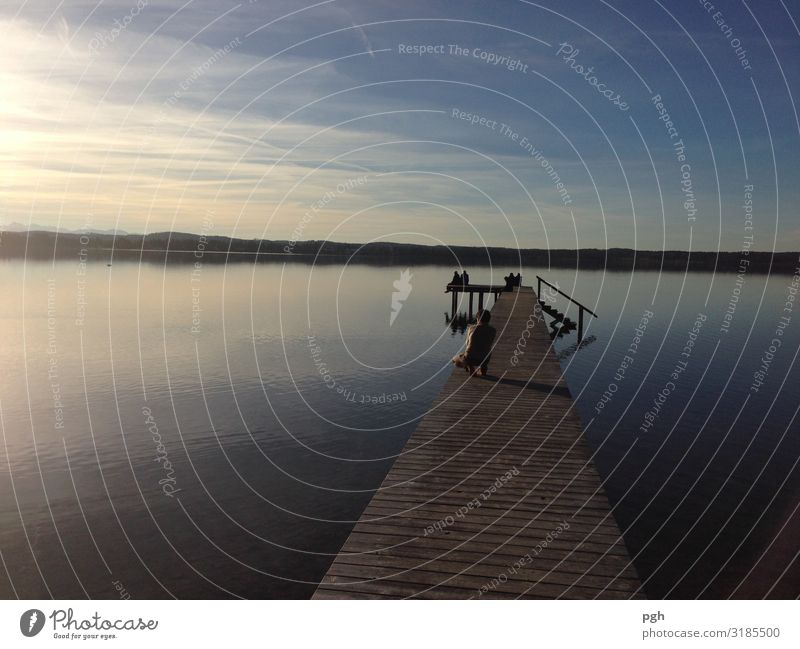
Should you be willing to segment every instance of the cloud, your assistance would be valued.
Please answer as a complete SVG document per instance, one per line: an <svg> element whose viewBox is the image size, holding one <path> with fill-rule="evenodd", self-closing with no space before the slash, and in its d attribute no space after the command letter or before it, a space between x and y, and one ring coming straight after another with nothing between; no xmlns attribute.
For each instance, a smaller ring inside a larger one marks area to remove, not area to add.
<svg viewBox="0 0 800 649"><path fill-rule="evenodd" d="M325 131L325 126L294 119L280 123L257 108L237 112L257 95L256 89L266 89L307 66L309 61L287 58L259 66L262 60L231 48L226 52L198 43L182 43L166 37L150 36L142 56L128 57L148 36L132 32L120 34L117 40L94 57L88 49L76 48L64 21L57 21L51 30L40 35L33 25L18 22L0 24L6 35L1 78L5 92L0 102L3 172L14 190L5 195L7 211L19 217L59 214L66 227L80 227L89 213L106 227L119 218L127 229L189 229L211 203L231 230L242 209L248 214L249 233L271 205L311 168L323 165L334 152L367 144L374 139L374 133L338 129ZM344 160L317 174L313 181L331 186L360 166ZM298 193L317 197L322 188L303 187ZM291 153L297 143L320 131L303 147ZM335 72L325 71L326 83L332 83ZM291 87L281 100L291 105ZM9 52L26 52L25 56L13 59ZM229 85L239 75L247 75L241 83Z"/></svg>
<svg viewBox="0 0 800 649"><path fill-rule="evenodd" d="M570 246L578 236L583 243L624 245L633 234L630 183L641 246L661 246L661 204L652 167L658 172L668 222L668 246L686 246L687 228L675 218L682 213L674 152L639 80L601 41L550 13L523 6L499 13L487 5L431 6L429 2L312 3L303 8L288 0L242 3L205 0L150 2L134 15L138 0L58 4L35 0L20 7L0 4L0 30L5 42L0 52L0 166L3 219L81 228L91 216L96 226L129 230L197 230L207 208L214 207L216 232L287 239L313 203L341 183L368 172L371 181L340 197L304 228L307 236L320 239L355 212L364 211L346 235L360 241L407 226L454 243L475 243L443 210L424 210L424 202L440 204L465 214L494 244L513 244L495 208L474 185L497 201L519 232L539 241L546 225L551 246ZM703 211L712 215L717 208L716 175L726 189L727 210L737 209L741 155L727 108L700 65L682 59L678 64L709 129L717 169L694 105L651 47L627 30L620 38L615 15L587 12L581 19L631 59L644 77L655 80L691 150L692 174ZM753 183L767 187L772 160L758 105L746 77L718 68L738 119ZM515 31L580 44L582 61L614 83L632 107L624 116L546 46ZM522 74L469 55L414 56L400 55L399 43L456 44L522 60L531 70ZM758 80L777 139L780 174L788 175L793 117L780 95ZM518 143L523 136L541 151L568 189L573 205L562 205L552 178ZM720 234L711 215L693 229L694 247L716 247ZM452 117L454 107L506 125L519 137ZM723 233L726 248L741 245L741 234L729 227ZM796 206L798 189L783 185L782 205ZM796 215L780 216L796 242ZM760 193L763 213L773 212L774 198ZM669 43L674 31L658 35ZM647 151L630 119L635 119Z"/></svg>

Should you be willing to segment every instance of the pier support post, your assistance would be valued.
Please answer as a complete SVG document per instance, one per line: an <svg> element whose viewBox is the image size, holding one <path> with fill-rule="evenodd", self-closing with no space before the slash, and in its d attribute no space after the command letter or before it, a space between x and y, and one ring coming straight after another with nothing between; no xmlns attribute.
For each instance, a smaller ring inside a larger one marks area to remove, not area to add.
<svg viewBox="0 0 800 649"><path fill-rule="evenodd" d="M468 316L471 320L473 313L473 299L474 293L470 290L469 297L469 312Z"/></svg>
<svg viewBox="0 0 800 649"><path fill-rule="evenodd" d="M451 319L455 318L457 306L457 295L456 291L452 291L451 315Z"/></svg>
<svg viewBox="0 0 800 649"><path fill-rule="evenodd" d="M484 294L481 290L481 292L479 292L478 306L478 310L481 311L483 310L483 306Z"/></svg>
<svg viewBox="0 0 800 649"><path fill-rule="evenodd" d="M584 318L583 308L579 308L579 316L578 321L579 319L578 330L578 343L582 342L583 336L583 316Z"/></svg>

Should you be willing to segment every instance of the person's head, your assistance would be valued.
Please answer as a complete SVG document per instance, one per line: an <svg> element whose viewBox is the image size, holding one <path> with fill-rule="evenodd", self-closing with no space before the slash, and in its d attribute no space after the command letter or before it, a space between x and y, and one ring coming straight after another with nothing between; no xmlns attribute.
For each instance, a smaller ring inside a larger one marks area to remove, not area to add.
<svg viewBox="0 0 800 649"><path fill-rule="evenodd" d="M479 313L478 318L478 322L481 324L488 324L491 318L491 314L489 310L484 309Z"/></svg>

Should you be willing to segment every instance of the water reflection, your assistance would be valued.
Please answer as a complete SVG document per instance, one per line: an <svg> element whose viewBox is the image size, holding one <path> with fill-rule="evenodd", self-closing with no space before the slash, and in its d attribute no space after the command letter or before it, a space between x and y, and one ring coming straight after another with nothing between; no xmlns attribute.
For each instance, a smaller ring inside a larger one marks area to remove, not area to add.
<svg viewBox="0 0 800 649"><path fill-rule="evenodd" d="M450 328L454 335L457 331L459 333L464 334L467 328L471 324L475 324L476 320L474 316L470 316L467 312L460 312L451 317L446 311L444 314L445 320L445 324L449 325Z"/></svg>
<svg viewBox="0 0 800 649"><path fill-rule="evenodd" d="M88 264L82 275L77 262L0 262L2 294L0 408L6 462L0 462L0 546L9 573L0 578L0 597L117 597L117 583L135 597L305 597L309 594L449 374L470 320L465 312L442 323L439 314L450 305L440 267L415 266L401 302L392 298L405 267L288 263L206 265L147 263L122 259ZM627 544L651 596L762 596L766 583L778 583L772 594L794 593L799 573L780 530L790 528L798 491L797 365L800 331L789 326L761 391L750 390L786 298L786 278L749 277L728 332L719 333L734 282L726 275L544 271L523 268L523 276L543 275L601 315L589 322L580 346L572 333L554 343ZM699 312L708 318L680 380L647 436L638 429L673 369ZM472 268L473 282L501 283L503 270ZM553 307L575 321L575 307L554 297ZM654 314L642 336L636 333L645 312Z"/></svg>

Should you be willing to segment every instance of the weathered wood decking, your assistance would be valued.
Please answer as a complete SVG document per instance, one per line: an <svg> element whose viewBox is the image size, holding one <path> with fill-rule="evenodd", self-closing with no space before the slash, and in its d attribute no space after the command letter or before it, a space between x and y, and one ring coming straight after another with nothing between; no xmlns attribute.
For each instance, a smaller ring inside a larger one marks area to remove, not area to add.
<svg viewBox="0 0 800 649"><path fill-rule="evenodd" d="M499 333L487 378L472 378L456 367L381 485L316 591L314 598L560 598L642 598L639 582L595 468L543 320L534 320L535 294L529 287L501 296L492 310L492 324ZM511 362L515 349L524 350L515 366ZM526 328L531 337L521 339Z"/></svg>

